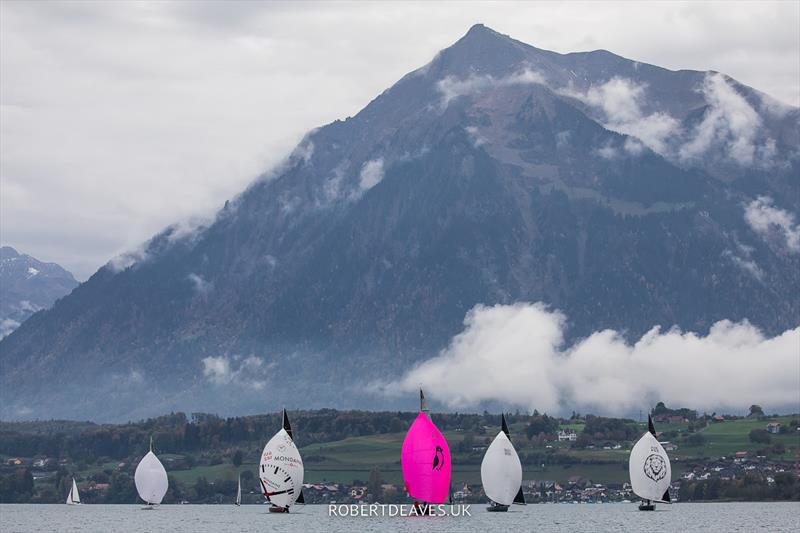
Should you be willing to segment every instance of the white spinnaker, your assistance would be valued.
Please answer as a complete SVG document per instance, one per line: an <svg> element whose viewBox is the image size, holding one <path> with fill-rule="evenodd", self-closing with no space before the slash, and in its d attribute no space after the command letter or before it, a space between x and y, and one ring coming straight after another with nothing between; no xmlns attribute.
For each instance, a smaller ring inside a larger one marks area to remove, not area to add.
<svg viewBox="0 0 800 533"><path fill-rule="evenodd" d="M647 431L635 445L631 451L629 463L629 473L633 492L642 499L656 501L663 501L664 494L669 488L671 481L671 467L667 453L658 441L651 433Z"/></svg>
<svg viewBox="0 0 800 533"><path fill-rule="evenodd" d="M495 438L487 450L481 463L481 479L486 496L494 502L504 505L511 505L520 488L522 479L522 469L520 460L511 442L502 430Z"/></svg>
<svg viewBox="0 0 800 533"><path fill-rule="evenodd" d="M160 504L168 488L168 481L167 474L162 464L153 452L149 451L139 463L136 469L134 479L138 494L147 504Z"/></svg>
<svg viewBox="0 0 800 533"><path fill-rule="evenodd" d="M272 504L282 507L288 507L295 503L301 492L304 474L304 468L299 452L290 436L284 428L277 433L270 439L263 449L259 471L262 489L279 494L267 496Z"/></svg>

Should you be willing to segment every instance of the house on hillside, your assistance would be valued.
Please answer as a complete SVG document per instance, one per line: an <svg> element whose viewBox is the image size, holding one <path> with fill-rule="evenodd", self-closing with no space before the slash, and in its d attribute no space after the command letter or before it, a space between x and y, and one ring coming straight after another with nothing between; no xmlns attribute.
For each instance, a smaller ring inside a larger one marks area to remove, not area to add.
<svg viewBox="0 0 800 533"><path fill-rule="evenodd" d="M781 424L777 422L769 422L766 426L766 431L772 434L778 434L780 431Z"/></svg>
<svg viewBox="0 0 800 533"><path fill-rule="evenodd" d="M569 429L559 430L558 435L558 441L561 442L568 441L573 442L577 440L577 433L573 429Z"/></svg>
<svg viewBox="0 0 800 533"><path fill-rule="evenodd" d="M454 491L453 496L454 501L462 501L472 495L472 492L468 485L469 484L464 483L462 487Z"/></svg>
<svg viewBox="0 0 800 533"><path fill-rule="evenodd" d="M680 415L668 414L659 414L654 417L654 421L657 423L680 423L685 421L686 419Z"/></svg>

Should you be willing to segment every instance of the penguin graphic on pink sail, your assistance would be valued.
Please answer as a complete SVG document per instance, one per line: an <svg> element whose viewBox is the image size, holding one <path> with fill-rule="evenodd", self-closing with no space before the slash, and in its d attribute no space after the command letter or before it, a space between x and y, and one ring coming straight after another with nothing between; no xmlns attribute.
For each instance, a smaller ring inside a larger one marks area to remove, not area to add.
<svg viewBox="0 0 800 533"><path fill-rule="evenodd" d="M444 437L429 418L425 406L423 393L420 389L420 412L408 432L402 446L401 460L406 492L413 498L421 502L432 504L440 504L448 501L451 475L451 460L449 448Z"/></svg>

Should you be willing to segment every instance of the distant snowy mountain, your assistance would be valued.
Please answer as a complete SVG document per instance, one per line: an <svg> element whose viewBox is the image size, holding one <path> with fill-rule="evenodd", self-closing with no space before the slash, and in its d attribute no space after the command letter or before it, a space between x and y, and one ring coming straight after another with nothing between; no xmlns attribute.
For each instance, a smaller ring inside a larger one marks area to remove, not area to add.
<svg viewBox="0 0 800 533"><path fill-rule="evenodd" d="M72 274L55 263L44 263L28 255L20 254L12 247L4 246L0 248L0 338L7 336L31 315L37 311L51 307L55 301L71 292L78 284Z"/></svg>
<svg viewBox="0 0 800 533"><path fill-rule="evenodd" d="M538 49L478 25L425 66L403 77L353 117L311 131L286 161L225 204L211 224L191 231L168 228L141 248L110 262L50 310L36 315L0 343L2 417L28 416L120 419L181 409L233 413L278 406L389 406L388 400L370 396L364 385L374 378L397 375L441 350L463 328L464 315L477 304L544 302L568 316L567 335L574 339L608 327L635 337L657 325L702 332L719 320L749 320L771 335L799 324L800 231L795 211L800 203L800 112L717 72L673 71L599 51L562 54Z"/></svg>

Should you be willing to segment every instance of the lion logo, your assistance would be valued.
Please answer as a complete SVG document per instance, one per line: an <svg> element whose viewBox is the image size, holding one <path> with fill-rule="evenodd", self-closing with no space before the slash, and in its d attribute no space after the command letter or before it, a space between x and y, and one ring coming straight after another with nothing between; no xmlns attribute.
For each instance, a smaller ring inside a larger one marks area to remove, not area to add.
<svg viewBox="0 0 800 533"><path fill-rule="evenodd" d="M647 477L654 481L659 481L665 477L667 468L664 458L658 454L651 454L646 459L644 463L644 472Z"/></svg>

